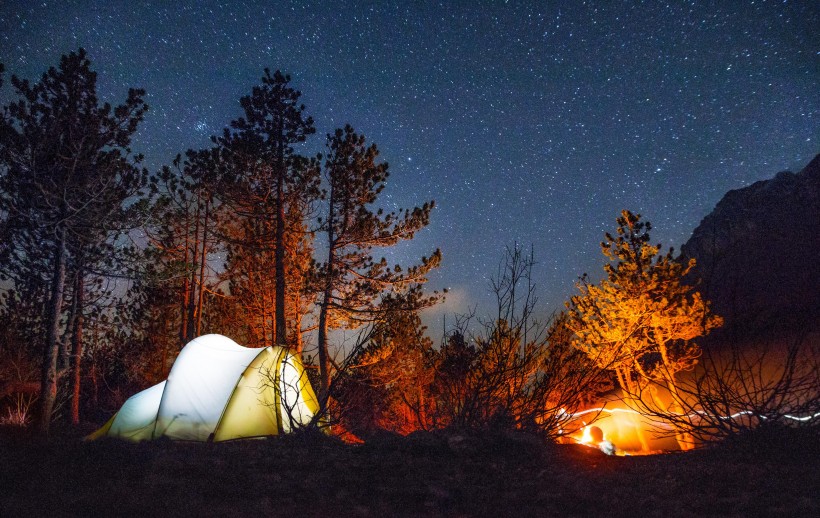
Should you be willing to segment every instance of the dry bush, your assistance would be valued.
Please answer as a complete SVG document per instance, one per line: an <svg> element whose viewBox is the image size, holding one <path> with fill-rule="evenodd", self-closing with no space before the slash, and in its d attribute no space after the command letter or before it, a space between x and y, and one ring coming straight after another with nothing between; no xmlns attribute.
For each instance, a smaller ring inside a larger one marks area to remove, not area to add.
<svg viewBox="0 0 820 518"><path fill-rule="evenodd" d="M751 346L734 344L727 349L705 352L696 371L681 381L677 395L668 395L671 404L664 409L647 403L643 393L631 394L637 410L661 422L671 423L674 427L691 435L698 443L707 443L764 429L803 428L810 434L820 437L820 359L817 342L813 342L804 334L790 338L788 343L779 346L772 342ZM678 406L684 411L670 411Z"/></svg>
<svg viewBox="0 0 820 518"><path fill-rule="evenodd" d="M457 319L455 328L439 351L434 351L432 364L435 374L431 390L436 402L436 416L439 425L469 428L498 426L519 429L530 429L554 438L565 432L566 416L575 412L589 392L594 390L604 377L603 371L584 354L570 346L564 316L541 321L536 318L537 299L531 273L534 262L532 255L526 256L518 246L508 250L492 285L496 300L497 313L491 321L478 321L478 331L471 332L474 319L470 316Z"/></svg>
<svg viewBox="0 0 820 518"><path fill-rule="evenodd" d="M578 409L585 396L606 376L585 354L571 347L563 316L542 321L535 318L536 299L530 274L534 260L517 247L509 250L492 285L497 300L497 313L491 320L481 321L471 315L459 317L438 349L425 336L417 313L401 309L412 305L397 301L378 323L346 369L340 369L333 392L344 428L362 436L384 430L404 434L417 430L432 430L450 427L466 429L506 428L532 430L555 438L563 433L567 417Z"/></svg>

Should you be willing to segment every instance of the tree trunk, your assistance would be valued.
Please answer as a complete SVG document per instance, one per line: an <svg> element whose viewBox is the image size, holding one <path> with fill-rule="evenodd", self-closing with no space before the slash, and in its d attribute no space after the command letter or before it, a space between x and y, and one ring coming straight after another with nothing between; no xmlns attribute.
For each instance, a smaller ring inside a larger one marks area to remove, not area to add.
<svg viewBox="0 0 820 518"><path fill-rule="evenodd" d="M207 234L209 211L209 204L206 200L203 227L202 248L200 261L199 284L199 290L196 313L196 335L201 337L202 313L204 300L205 272L205 268L207 256Z"/></svg>
<svg viewBox="0 0 820 518"><path fill-rule="evenodd" d="M200 213L200 203L198 199L195 219L194 240L191 253L191 258L192 262L190 270L189 292L186 296L188 302L186 328L186 336L185 343L189 342L195 337L196 301L195 294L197 278L197 274L196 270L198 257L199 245Z"/></svg>
<svg viewBox="0 0 820 518"><path fill-rule="evenodd" d="M674 412L682 416L685 412L680 399L680 396L674 376L667 376L666 383L672 399L670 407L670 411ZM694 436L686 429L681 429L681 425L675 424L676 430L675 437L678 444L682 451L687 451L695 448Z"/></svg>
<svg viewBox="0 0 820 518"><path fill-rule="evenodd" d="M84 272L81 266L77 273L74 298L76 306L76 310L72 340L72 354L73 362L72 381L73 385L71 411L71 422L75 425L79 424L79 408L81 389L81 362L83 347L83 318L84 296Z"/></svg>
<svg viewBox="0 0 820 518"><path fill-rule="evenodd" d="M329 392L330 382L330 362L327 341L327 315L330 292L326 289L324 295L323 301L320 308L318 335L318 356L320 375L319 401L323 406L326 401Z"/></svg>
<svg viewBox="0 0 820 518"><path fill-rule="evenodd" d="M190 294L189 278L186 274L183 278L183 290L180 300L179 344L180 350L187 342L187 311ZM189 249L189 241L188 222L186 217L186 226L183 264L187 269Z"/></svg>
<svg viewBox="0 0 820 518"><path fill-rule="evenodd" d="M628 373L624 372L624 370L620 368L616 368L615 370L617 377L619 383L622 389L629 395L633 395L633 388L631 384L628 380Z"/></svg>
<svg viewBox="0 0 820 518"><path fill-rule="evenodd" d="M264 287L261 292L262 307L260 311L262 323L260 333L261 345L265 347L276 344L276 339L275 296L276 283L275 278L272 285L274 292L272 295L269 288L271 285L269 280L261 279L261 273L259 285ZM269 307L273 304L273 308Z"/></svg>
<svg viewBox="0 0 820 518"><path fill-rule="evenodd" d="M92 365L92 367L90 371L90 375L92 387L92 396L91 394L92 404L96 407L98 403L99 383L97 373L98 369L96 365Z"/></svg>
<svg viewBox="0 0 820 518"><path fill-rule="evenodd" d="M294 353L301 356L304 346L302 333L300 325L295 334L295 344Z"/></svg>
<svg viewBox="0 0 820 518"><path fill-rule="evenodd" d="M275 278L276 282L275 297L275 341L277 345L287 346L285 303L285 291L286 287L284 257L285 245L284 241L285 223L284 183L286 174L284 160L284 138L282 124L280 120L279 135L279 141L277 153L277 193L275 247Z"/></svg>
<svg viewBox="0 0 820 518"><path fill-rule="evenodd" d="M659 349L664 367L664 378L666 385L671 397L671 404L669 410L683 416L684 410L675 378L675 373L670 370L670 366L674 364L669 357L668 349L665 343L661 343ZM685 429L681 429L680 425L676 424L676 430L675 437L678 444L682 451L687 451L694 448L694 437Z"/></svg>
<svg viewBox="0 0 820 518"><path fill-rule="evenodd" d="M325 283L319 317L318 330L318 356L320 375L320 391L319 396L320 404L324 405L328 398L330 385L330 362L327 339L327 329L328 325L327 318L333 290L333 277L335 268L334 259L335 253L334 227L335 223L334 204L334 190L331 184L329 203L329 211L327 223L328 229L328 252L325 276Z"/></svg>
<svg viewBox="0 0 820 518"><path fill-rule="evenodd" d="M76 319L78 310L76 293L72 300L67 321L66 330L63 338L60 342L59 352L58 371L69 369L71 365L69 342L74 338L69 336L72 334L76 324Z"/></svg>
<svg viewBox="0 0 820 518"><path fill-rule="evenodd" d="M59 347L57 337L59 333L61 306L62 308L65 277L65 269L66 253L64 239L66 230L60 229L58 234L54 252L54 269L51 284L51 297L47 319L47 334L42 365L41 388L39 412L38 431L45 436L49 432L51 417L57 393L57 363Z"/></svg>

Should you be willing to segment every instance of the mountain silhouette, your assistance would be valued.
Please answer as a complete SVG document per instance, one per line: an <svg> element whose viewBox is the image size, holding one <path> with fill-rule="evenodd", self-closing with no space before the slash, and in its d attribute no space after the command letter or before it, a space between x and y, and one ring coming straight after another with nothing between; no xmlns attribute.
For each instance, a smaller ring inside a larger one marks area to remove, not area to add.
<svg viewBox="0 0 820 518"><path fill-rule="evenodd" d="M704 296L712 302L712 310L725 318L725 324L712 340L729 340L742 341L820 331L820 154L797 174L788 171L780 172L772 179L761 181L740 189L729 191L695 229L691 237L681 248L681 257L697 259L697 265L693 273Z"/></svg>

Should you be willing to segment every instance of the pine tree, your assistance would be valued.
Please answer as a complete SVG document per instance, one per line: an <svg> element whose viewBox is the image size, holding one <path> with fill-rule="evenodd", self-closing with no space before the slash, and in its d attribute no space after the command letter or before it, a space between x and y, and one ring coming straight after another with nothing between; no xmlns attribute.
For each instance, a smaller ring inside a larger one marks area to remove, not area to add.
<svg viewBox="0 0 820 518"><path fill-rule="evenodd" d="M254 86L251 95L242 97L240 101L245 116L231 122L232 131L225 129L222 137L216 140L231 154L235 175L230 193L231 204L236 215L250 220L244 227L246 235L238 241L248 249L273 252L274 282L274 343L285 345L288 343L287 328L287 264L288 219L296 206L306 207L319 196L317 170L295 153L293 146L302 142L315 131L312 118L304 116L305 106L298 103L301 93L290 86L291 78L276 70L273 75L265 68L261 86ZM296 221L289 229L295 232L300 221Z"/></svg>
<svg viewBox="0 0 820 518"><path fill-rule="evenodd" d="M165 167L152 178L153 187L158 194L154 201L152 221L144 228L150 245L145 254L150 255L148 277L165 284L177 293L177 308L169 314L177 324L178 348L203 333L206 309L206 298L218 292L215 268L221 267L215 259L224 249L224 227L226 223L225 205L218 194L225 166L218 148L186 151L184 161L180 155L174 161L174 169Z"/></svg>
<svg viewBox="0 0 820 518"><path fill-rule="evenodd" d="M356 133L349 125L328 136L324 171L329 190L327 218L322 223L326 238L327 256L320 273L321 295L318 335L318 357L321 381L320 398L326 399L330 385L331 361L329 354L328 331L333 328L356 328L365 322L372 321L378 309L381 296L392 291L401 292L416 288L425 282L427 273L440 264L441 252L437 249L429 258L423 257L420 264L404 270L398 265L391 269L384 258L377 262L372 255L374 249L394 245L403 240L412 239L417 232L428 224L433 201L406 211L386 213L373 206L384 188L388 173L388 163L377 163L378 150L375 145L365 146L365 137ZM431 304L435 299L422 297L415 300L423 304Z"/></svg>
<svg viewBox="0 0 820 518"><path fill-rule="evenodd" d="M145 184L147 174L135 166L141 157L130 157L129 143L148 106L143 101L144 90L131 89L123 105L99 104L96 92L96 74L92 71L84 49L62 57L58 68L51 68L33 85L12 75L11 82L20 98L6 107L0 126L0 161L5 172L0 178L0 213L5 213L7 233L2 257L9 262L3 267L37 275L47 274L49 281L46 325L43 355L39 424L41 432L48 431L57 390L57 362L67 269L82 256L80 252L109 241L123 230L123 220L128 213L126 201L137 195Z"/></svg>
<svg viewBox="0 0 820 518"><path fill-rule="evenodd" d="M695 265L694 258L684 264L673 259L673 251L660 255L660 245L650 245L650 223L641 221L640 216L624 210L619 218L616 236L607 233L605 241L601 243L602 252L609 261L604 267L606 278L596 285L588 282L585 277L577 284L580 294L573 297L568 305L568 325L574 333L573 344L593 359L601 368L615 370L620 387L630 396L639 397L648 387L657 405L663 405L657 397L656 385L664 386L676 397L678 373L693 369L701 353L700 349L692 340L721 325L722 319L711 312L708 304L693 287L682 282L683 278Z"/></svg>

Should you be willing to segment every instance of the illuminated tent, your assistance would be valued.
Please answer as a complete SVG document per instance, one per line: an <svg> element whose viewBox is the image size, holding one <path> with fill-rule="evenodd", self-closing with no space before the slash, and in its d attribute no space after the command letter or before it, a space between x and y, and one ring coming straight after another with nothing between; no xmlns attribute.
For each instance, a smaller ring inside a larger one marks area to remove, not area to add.
<svg viewBox="0 0 820 518"><path fill-rule="evenodd" d="M181 350L166 380L132 396L103 427L91 435L90 439L108 436L138 441L165 437L177 440L216 441L281 434L310 423L318 411L318 401L311 387L300 359L284 347L246 348L221 335L211 334L194 339Z"/></svg>

